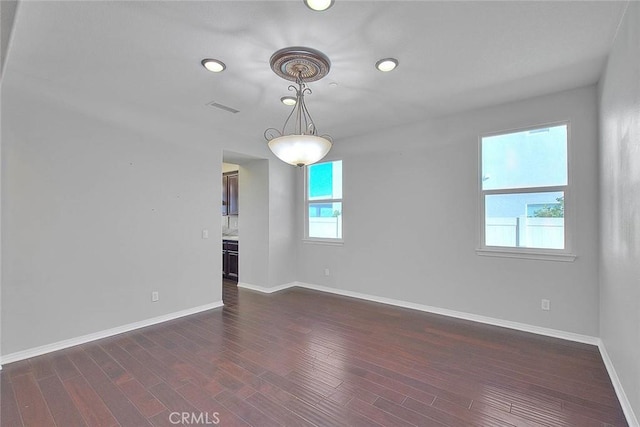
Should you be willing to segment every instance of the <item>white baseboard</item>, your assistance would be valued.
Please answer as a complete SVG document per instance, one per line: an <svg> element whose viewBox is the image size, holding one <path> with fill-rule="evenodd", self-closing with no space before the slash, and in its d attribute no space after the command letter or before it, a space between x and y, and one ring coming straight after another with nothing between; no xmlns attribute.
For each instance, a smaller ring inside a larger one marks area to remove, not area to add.
<svg viewBox="0 0 640 427"><path fill-rule="evenodd" d="M175 312L136 322L105 330L49 344L1 356L0 364L6 364L34 357L51 352L56 351L100 339L105 338L160 323L223 306L223 301L218 301L212 303Z"/></svg>
<svg viewBox="0 0 640 427"><path fill-rule="evenodd" d="M274 287L269 288L261 286L242 282L238 282L237 286L240 288L251 290L267 294L269 294L286 289L293 287L298 286L297 282L288 283Z"/></svg>
<svg viewBox="0 0 640 427"><path fill-rule="evenodd" d="M600 340L598 347L603 360L619 401L621 405L627 421L630 427L640 427L640 425L629 400L627 397L613 364L606 350L604 343Z"/></svg>
<svg viewBox="0 0 640 427"><path fill-rule="evenodd" d="M294 286L336 294L390 305L462 319L526 332L594 345L598 345L600 341L597 337L579 334L553 329L479 315L447 309L388 298L328 287L300 282L294 282Z"/></svg>

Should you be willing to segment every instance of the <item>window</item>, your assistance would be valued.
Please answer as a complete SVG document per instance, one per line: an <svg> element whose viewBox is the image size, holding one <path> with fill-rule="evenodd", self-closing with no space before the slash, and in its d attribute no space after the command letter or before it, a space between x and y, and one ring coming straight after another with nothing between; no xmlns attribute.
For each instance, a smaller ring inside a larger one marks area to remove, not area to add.
<svg viewBox="0 0 640 427"><path fill-rule="evenodd" d="M562 124L514 132L490 135L481 138L481 224L481 249L500 249L514 253L523 252L558 253L567 252L565 204L568 192L568 124Z"/></svg>
<svg viewBox="0 0 640 427"><path fill-rule="evenodd" d="M325 239L342 240L342 161L334 161L309 165L306 169L306 188L305 193L306 213L306 237L310 239Z"/></svg>

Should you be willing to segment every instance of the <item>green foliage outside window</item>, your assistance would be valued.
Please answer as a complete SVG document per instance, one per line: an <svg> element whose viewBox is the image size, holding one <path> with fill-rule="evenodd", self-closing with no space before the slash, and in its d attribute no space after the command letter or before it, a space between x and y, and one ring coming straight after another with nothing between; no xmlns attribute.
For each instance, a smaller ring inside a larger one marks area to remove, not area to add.
<svg viewBox="0 0 640 427"><path fill-rule="evenodd" d="M548 205L534 212L534 217L560 218L564 218L564 196L556 199L558 203L551 206Z"/></svg>

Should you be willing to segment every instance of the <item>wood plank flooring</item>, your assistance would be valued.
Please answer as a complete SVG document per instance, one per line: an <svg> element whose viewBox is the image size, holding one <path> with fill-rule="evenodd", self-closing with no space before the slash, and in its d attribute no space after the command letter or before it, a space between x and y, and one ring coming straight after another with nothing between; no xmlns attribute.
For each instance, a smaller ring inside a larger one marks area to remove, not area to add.
<svg viewBox="0 0 640 427"><path fill-rule="evenodd" d="M596 347L297 288L267 295L237 289L234 283L224 281L225 307L4 366L1 372L1 426L134 426L214 425L229 426L556 426L627 426L624 416L598 351Z"/></svg>

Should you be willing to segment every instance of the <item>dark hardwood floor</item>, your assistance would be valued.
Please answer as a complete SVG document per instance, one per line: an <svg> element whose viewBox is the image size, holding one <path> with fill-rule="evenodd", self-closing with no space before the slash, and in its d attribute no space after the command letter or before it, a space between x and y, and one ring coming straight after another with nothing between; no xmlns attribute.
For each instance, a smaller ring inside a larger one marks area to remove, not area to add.
<svg viewBox="0 0 640 427"><path fill-rule="evenodd" d="M260 426L511 426L627 426L597 347L296 288L269 295L238 289L230 282L224 284L228 306L5 366L1 372L1 426L162 426L185 425Z"/></svg>
<svg viewBox="0 0 640 427"><path fill-rule="evenodd" d="M223 278L222 288L223 292L222 298L225 306L231 307L229 306L237 305L238 301L238 294L237 281L226 279Z"/></svg>

